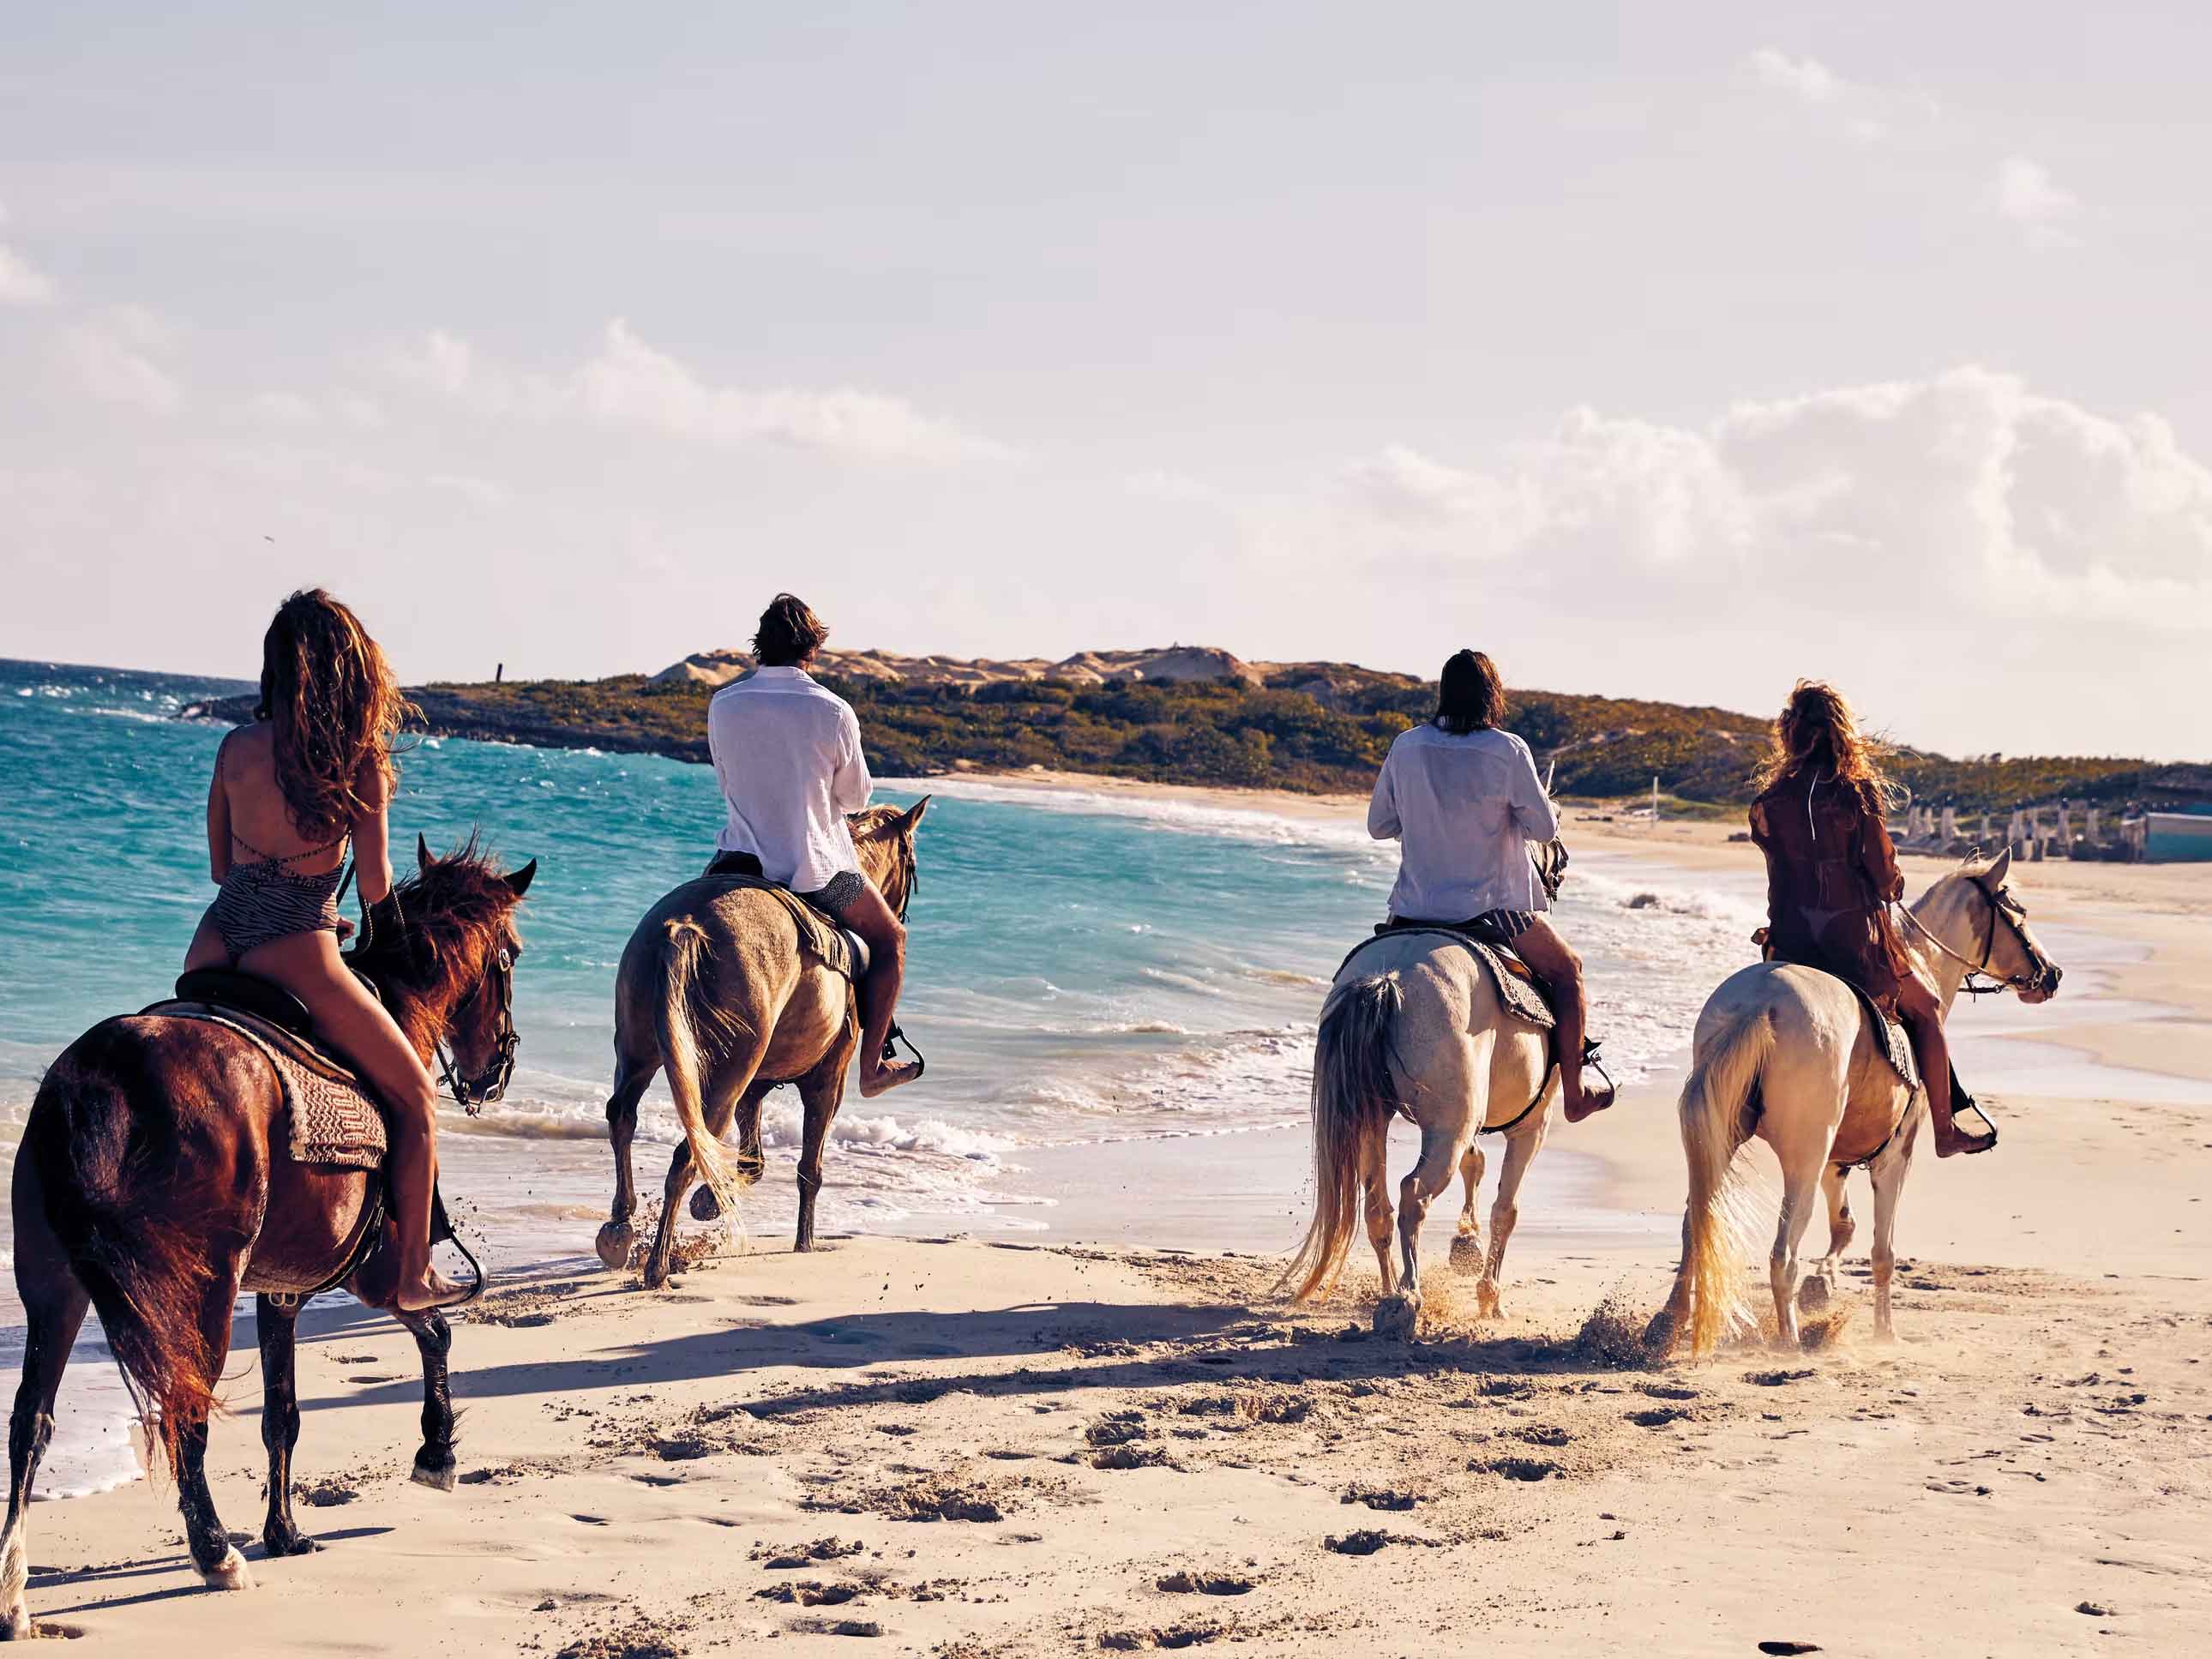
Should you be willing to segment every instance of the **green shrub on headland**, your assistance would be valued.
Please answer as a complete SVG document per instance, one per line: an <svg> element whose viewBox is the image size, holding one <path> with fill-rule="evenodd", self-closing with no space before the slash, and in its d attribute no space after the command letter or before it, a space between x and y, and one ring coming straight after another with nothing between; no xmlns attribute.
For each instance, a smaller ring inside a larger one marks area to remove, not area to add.
<svg viewBox="0 0 2212 1659"><path fill-rule="evenodd" d="M925 776L963 769L1011 771L1036 767L1182 784L1325 792L1367 790L1393 738L1433 708L1431 688L1407 677L1334 666L1323 684L1302 669L1257 687L1233 680L1079 684L1046 679L964 687L825 680L857 708L872 769L882 776ZM1723 805L1745 802L1769 731L1765 720L1717 708L1538 691L1515 691L1508 723L1555 772L1557 795L1605 798L1644 794L1653 783L1684 802ZM708 686L628 675L600 680L432 685L412 692L432 732L484 739L658 754L704 763ZM1954 802L1962 813L1996 812L2063 798L2116 806L2132 800L2160 805L2212 798L2212 768L2119 759L2027 757L1960 760L1901 749L1893 769L1921 803Z"/></svg>

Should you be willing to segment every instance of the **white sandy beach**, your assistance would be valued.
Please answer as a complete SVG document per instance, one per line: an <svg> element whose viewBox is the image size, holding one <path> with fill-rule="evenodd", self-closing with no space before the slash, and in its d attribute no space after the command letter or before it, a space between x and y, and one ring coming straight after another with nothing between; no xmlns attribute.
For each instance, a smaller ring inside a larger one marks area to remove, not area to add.
<svg viewBox="0 0 2212 1659"><path fill-rule="evenodd" d="M1401 1346L1364 1338L1371 1276L1322 1309L1285 1309L1263 1248L1303 1224L1304 1146L1288 1132L1067 1149L1031 1159L1030 1188L1060 1195L1047 1243L847 1237L804 1258L766 1237L653 1295L611 1273L561 1276L500 1289L456 1338L464 1484L444 1495L408 1483L417 1390L411 1344L396 1325L326 1307L303 1322L301 1521L329 1547L301 1559L259 1560L262 1462L251 1330L241 1325L210 1468L259 1582L247 1596L204 1595L185 1559L172 1494L143 1483L33 1511L32 1607L112 1653L665 1655L743 1650L1043 1655L1237 1644L1261 1652L1754 1654L1764 1641L1880 1655L2197 1650L2212 1642L2212 1217L2203 1197L2212 1158L2212 870L2043 864L2014 874L2038 925L2126 947L1998 1036L2068 1081L2066 1092L1991 1091L2005 1137L1996 1156L1916 1167L1901 1220L1897 1344L1876 1345L1858 1291L1800 1354L1743 1347L1704 1363L1644 1364L1626 1340L1661 1300L1683 1191L1668 1078L1631 1091L1611 1114L1554 1134L1531 1180L1499 1321L1475 1323L1449 1272L1434 1273L1425 1340ZM1755 855L1717 826L1570 823L1577 852L1740 873ZM1353 816L1357 802L1147 791L1204 808ZM1158 1201L1146 1159L1222 1170L1217 1202ZM1112 781L1019 778L993 784L1122 792ZM2133 1072L2174 1080L2174 1098L2136 1098Z"/></svg>

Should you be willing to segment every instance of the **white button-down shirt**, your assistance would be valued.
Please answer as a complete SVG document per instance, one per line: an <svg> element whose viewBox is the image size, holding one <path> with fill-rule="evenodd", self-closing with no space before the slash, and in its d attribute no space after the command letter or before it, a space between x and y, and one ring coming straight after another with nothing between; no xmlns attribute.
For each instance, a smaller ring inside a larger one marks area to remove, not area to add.
<svg viewBox="0 0 2212 1659"><path fill-rule="evenodd" d="M1533 912L1548 908L1528 854L1528 843L1555 838L1559 825L1525 742L1510 732L1492 728L1453 734L1425 723L1406 731L1395 740L1377 780L1367 820L1371 836L1401 842L1401 867L1389 902L1393 916L1434 921L1467 921L1494 908Z"/></svg>
<svg viewBox="0 0 2212 1659"><path fill-rule="evenodd" d="M859 723L852 708L798 667L766 665L719 690L708 706L709 753L727 805L726 821L717 841L720 850L751 854L760 860L764 876L802 893L818 890L842 872L858 872L860 865L845 815L867 805L873 785L863 756Z"/></svg>

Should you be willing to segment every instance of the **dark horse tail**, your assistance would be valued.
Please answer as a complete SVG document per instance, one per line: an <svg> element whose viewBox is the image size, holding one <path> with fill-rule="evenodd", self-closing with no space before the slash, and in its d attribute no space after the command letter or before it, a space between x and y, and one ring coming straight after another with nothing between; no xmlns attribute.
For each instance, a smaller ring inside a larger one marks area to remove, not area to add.
<svg viewBox="0 0 2212 1659"><path fill-rule="evenodd" d="M46 1221L93 1302L138 1409L149 1450L157 1446L173 1474L184 1425L204 1422L216 1404L203 1322L217 1269L203 1214L191 1217L197 1229L150 1212L149 1182L158 1187L181 1160L173 1120L165 1113L132 1109L131 1043L118 1043L94 1066L70 1066L68 1054L48 1074L29 1116L19 1158L31 1158ZM16 1206L19 1249L25 1217L19 1176ZM142 1099L160 1099L160 1088L147 1076Z"/></svg>

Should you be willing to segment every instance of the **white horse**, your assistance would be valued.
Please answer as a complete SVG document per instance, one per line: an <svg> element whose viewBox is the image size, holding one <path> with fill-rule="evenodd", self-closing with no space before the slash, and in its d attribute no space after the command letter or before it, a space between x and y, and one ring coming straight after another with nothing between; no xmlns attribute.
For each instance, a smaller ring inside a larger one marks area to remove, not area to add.
<svg viewBox="0 0 2212 1659"><path fill-rule="evenodd" d="M1681 1261L1669 1301L1647 1328L1646 1345L1663 1352L1689 1320L1692 1352L1707 1354L1743 1314L1738 1291L1746 1228L1737 1151L1754 1134L1775 1150L1784 1186L1769 1270L1780 1346L1798 1344L1799 1249L1811 1218L1816 1184L1826 1199L1831 1242L1807 1286L1809 1306L1832 1291L1838 1261L1856 1232L1844 1186L1851 1168L1867 1167L1875 1193L1873 1261L1876 1334L1892 1335L1891 1291L1896 1208L1927 1105L1923 1091L1908 1087L1884 1059L1857 996L1841 979L1802 965L1760 963L1734 974L1710 997L1696 1024L1692 1067L1679 1103L1689 1179ZM1910 909L1903 943L1936 985L1945 1015L1970 975L1988 975L2031 1004L2049 1000L2062 975L2028 930L2025 911L2006 887L2011 853L1968 863L1939 878Z"/></svg>
<svg viewBox="0 0 2212 1659"><path fill-rule="evenodd" d="M1465 948L1430 932L1382 935L1341 967L1324 1006L1316 1051L1312 1100L1317 1210L1303 1245L1284 1276L1300 1301L1334 1286L1347 1253L1357 1204L1364 1193L1366 1230L1379 1264L1382 1295L1373 1315L1376 1334L1410 1337L1417 1326L1421 1299L1418 1236L1431 1204L1459 1170L1467 1194L1453 1248L1454 1263L1479 1262L1478 1306L1482 1317L1499 1313L1498 1269L1516 1220L1516 1190L1545 1138L1557 1077L1550 1065L1550 1033L1507 1013L1488 975ZM1396 1232L1404 1262L1402 1280L1394 1275L1390 1246L1392 1220L1385 1158L1390 1119L1401 1109L1421 1130L1420 1158L1401 1182ZM1486 1255L1476 1203L1486 1159L1474 1138L1484 1130L1503 1130L1505 1147Z"/></svg>

